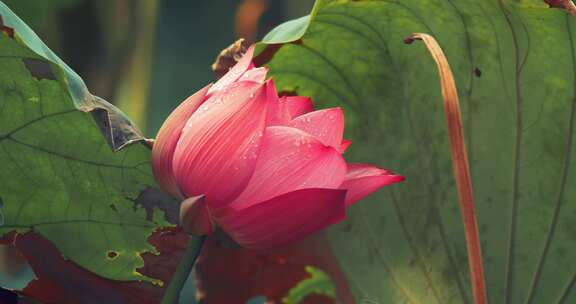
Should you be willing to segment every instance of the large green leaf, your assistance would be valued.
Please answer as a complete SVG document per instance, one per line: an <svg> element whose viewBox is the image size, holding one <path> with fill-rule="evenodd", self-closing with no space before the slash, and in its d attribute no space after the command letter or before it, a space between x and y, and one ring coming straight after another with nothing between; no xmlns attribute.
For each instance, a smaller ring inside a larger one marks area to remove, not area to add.
<svg viewBox="0 0 576 304"><path fill-rule="evenodd" d="M539 0L510 1L434 0L368 1L318 0L309 25L296 23L292 33L307 27L303 37L273 35L299 42L269 47L266 57L278 49L268 64L280 90L311 96L324 107L340 105L346 109L347 135L354 143L347 153L351 160L377 163L406 176L407 182L389 188L353 207L346 222L332 231L332 240L358 298L366 303L470 303L471 299L463 226L460 218L436 67L423 45L405 45L403 39L413 32L424 32L435 36L445 51L453 69L461 98L482 242L489 298L491 303L576 303L576 225L575 113L576 107L575 19L563 11L549 8Z"/></svg>
<svg viewBox="0 0 576 304"><path fill-rule="evenodd" d="M158 254L157 249L147 241L154 231L175 225L167 220L169 212L173 220L174 202L158 190L150 169L150 151L139 132L121 112L108 103L89 93L79 76L54 55L28 27L0 1L0 132L0 191L2 222L0 226L0 237L12 233L20 234L33 233L51 242L66 259L101 277L115 280L161 282L158 276L145 275L139 272L144 265L143 254ZM167 274L171 269L162 269Z"/></svg>

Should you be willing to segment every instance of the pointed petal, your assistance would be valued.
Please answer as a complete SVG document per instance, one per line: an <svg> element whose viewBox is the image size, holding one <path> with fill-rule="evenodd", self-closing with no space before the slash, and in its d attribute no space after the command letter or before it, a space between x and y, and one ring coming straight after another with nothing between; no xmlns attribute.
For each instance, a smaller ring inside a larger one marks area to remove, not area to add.
<svg viewBox="0 0 576 304"><path fill-rule="evenodd" d="M397 175L385 169L382 169L369 164L348 164L348 170L345 180L339 188L348 190L346 198L346 205L349 206L357 202L372 193L383 187L406 180L403 176Z"/></svg>
<svg viewBox="0 0 576 304"><path fill-rule="evenodd" d="M337 188L343 182L346 170L346 163L338 151L322 143L312 136L298 129L281 126L267 127L262 144L262 149L253 175L247 187L231 206L244 208L286 193L305 188Z"/></svg>
<svg viewBox="0 0 576 304"><path fill-rule="evenodd" d="M249 69L240 77L238 81L250 81L259 83L263 83L265 80L268 70L269 69L265 67L261 67L259 68L255 68Z"/></svg>
<svg viewBox="0 0 576 304"><path fill-rule="evenodd" d="M292 120L298 116L302 115L309 112L313 111L313 107L311 99L306 97L294 96L284 96L279 99L279 103L277 109L273 113L275 114L269 118L269 125L274 125L285 126L289 125Z"/></svg>
<svg viewBox="0 0 576 304"><path fill-rule="evenodd" d="M282 106L280 102L280 98L278 97L276 88L273 80L271 78L267 83L267 94L269 102L270 110L267 119L267 126L280 125L285 125L289 120L285 117Z"/></svg>
<svg viewBox="0 0 576 304"><path fill-rule="evenodd" d="M297 191L287 193L247 208L229 212L218 221L225 231L237 242L244 247L255 249L268 249L301 239L329 225L345 219L345 190L327 189L302 189Z"/></svg>
<svg viewBox="0 0 576 304"><path fill-rule="evenodd" d="M202 105L188 121L175 150L173 166L175 178L186 197L201 195L206 195L206 204L211 207L218 207L233 201L240 192L244 189L253 173L259 151L260 143L264 129L267 109L266 102L265 85L252 82L241 82L236 86L230 86L218 92Z"/></svg>
<svg viewBox="0 0 576 304"><path fill-rule="evenodd" d="M313 111L314 109L312 100L308 97L296 96L287 96L281 99L281 103L284 103L288 113L289 113L291 120L299 116Z"/></svg>
<svg viewBox="0 0 576 304"><path fill-rule="evenodd" d="M331 108L329 109L319 110L299 116L290 122L289 126L300 129L314 136L320 140L325 144L331 146L340 151L344 128L344 116L342 110L339 108Z"/></svg>
<svg viewBox="0 0 576 304"><path fill-rule="evenodd" d="M199 236L213 233L213 225L210 213L205 203L205 196L203 195L188 198L181 203L180 208L180 225L184 231L190 234Z"/></svg>
<svg viewBox="0 0 576 304"><path fill-rule="evenodd" d="M343 139L343 141L341 143L340 148L340 152L343 153L347 150L352 143L352 141L351 140Z"/></svg>
<svg viewBox="0 0 576 304"><path fill-rule="evenodd" d="M212 86L208 92L208 95L210 95L237 81L247 70L253 67L252 62L253 55L254 53L255 45L252 45L246 52L240 60L221 78Z"/></svg>
<svg viewBox="0 0 576 304"><path fill-rule="evenodd" d="M175 197L179 198L183 198L175 181L172 166L173 157L176 145L181 135L181 132L187 121L203 102L206 94L211 85L210 84L189 97L176 108L168 117L160 129L154 143L152 153L152 162L154 175L161 188Z"/></svg>

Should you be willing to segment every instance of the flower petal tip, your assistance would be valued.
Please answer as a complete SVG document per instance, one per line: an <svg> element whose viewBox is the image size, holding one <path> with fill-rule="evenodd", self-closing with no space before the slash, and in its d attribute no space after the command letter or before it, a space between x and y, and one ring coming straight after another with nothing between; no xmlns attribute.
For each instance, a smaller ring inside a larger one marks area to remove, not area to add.
<svg viewBox="0 0 576 304"><path fill-rule="evenodd" d="M352 141L351 140L343 139L340 145L339 150L340 153L345 153L348 148L349 148L352 143Z"/></svg>
<svg viewBox="0 0 576 304"><path fill-rule="evenodd" d="M211 234L215 228L209 211L205 203L205 196L203 195L193 197L188 198L181 203L180 208L180 224L183 230L188 233L196 236Z"/></svg>
<svg viewBox="0 0 576 304"><path fill-rule="evenodd" d="M348 190L346 200L346 204L349 206L384 187L404 181L405 177L394 173L385 169L379 168L369 164L348 164L348 170L345 181L343 183L339 188Z"/></svg>

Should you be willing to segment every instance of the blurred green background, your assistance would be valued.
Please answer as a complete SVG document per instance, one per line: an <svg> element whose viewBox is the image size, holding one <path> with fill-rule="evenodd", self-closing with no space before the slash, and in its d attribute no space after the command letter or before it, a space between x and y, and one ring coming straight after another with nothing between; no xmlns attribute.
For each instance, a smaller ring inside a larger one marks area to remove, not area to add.
<svg viewBox="0 0 576 304"><path fill-rule="evenodd" d="M78 73L86 82L91 92L117 105L131 117L148 137L153 137L170 111L185 98L216 78L209 67L220 51L240 37L255 41L281 22L308 14L313 4L314 0L41 0L4 0L8 6L36 31L52 50Z"/></svg>

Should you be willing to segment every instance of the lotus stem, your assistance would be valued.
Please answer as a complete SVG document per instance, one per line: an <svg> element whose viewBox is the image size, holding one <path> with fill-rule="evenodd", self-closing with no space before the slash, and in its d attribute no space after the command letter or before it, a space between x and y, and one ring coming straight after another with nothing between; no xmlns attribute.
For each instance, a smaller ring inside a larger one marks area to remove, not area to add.
<svg viewBox="0 0 576 304"><path fill-rule="evenodd" d="M206 236L195 237L197 236L192 236L184 254L166 290L161 303L164 304L175 304L179 303L179 297L182 289L194 265L196 260L200 253Z"/></svg>
<svg viewBox="0 0 576 304"><path fill-rule="evenodd" d="M444 105L450 143L453 168L459 199L461 214L465 230L471 284L474 303L479 304L487 304L487 297L479 234L473 194L473 190L466 147L464 137L464 133L458 95L452 72L448 62L441 48L437 42L432 36L422 33L414 33L404 41L409 44L416 40L422 40L425 44L436 63L439 71L441 86L441 90L444 101Z"/></svg>

